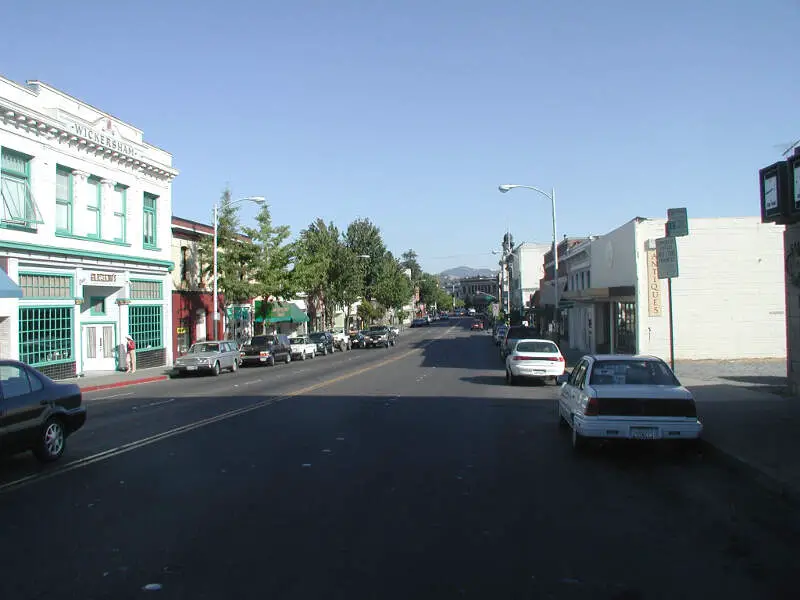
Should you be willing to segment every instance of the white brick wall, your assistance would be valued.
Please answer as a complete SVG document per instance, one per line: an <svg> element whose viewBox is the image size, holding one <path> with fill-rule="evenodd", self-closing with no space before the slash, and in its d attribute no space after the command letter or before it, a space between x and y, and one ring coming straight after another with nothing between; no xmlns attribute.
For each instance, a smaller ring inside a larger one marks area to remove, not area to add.
<svg viewBox="0 0 800 600"><path fill-rule="evenodd" d="M690 219L690 235L678 239L680 276L673 280L675 359L729 359L786 357L786 343L784 303L783 227L760 223L759 217ZM637 225L635 243L637 284L638 345L641 352L669 358L667 281L661 279L662 313L660 317L648 317L647 294L647 269L645 247L647 240L663 237L665 219L644 220Z"/></svg>

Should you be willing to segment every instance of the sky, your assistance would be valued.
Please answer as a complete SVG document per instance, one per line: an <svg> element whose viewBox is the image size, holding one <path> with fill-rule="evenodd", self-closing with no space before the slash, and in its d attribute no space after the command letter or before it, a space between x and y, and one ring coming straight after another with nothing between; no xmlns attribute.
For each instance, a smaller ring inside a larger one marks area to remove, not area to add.
<svg viewBox="0 0 800 600"><path fill-rule="evenodd" d="M495 267L502 236L508 228L516 241L552 241L550 204L545 197L522 188L501 196L498 184L515 183L556 190L558 236L603 235L635 217L662 217L670 207L686 207L690 217L757 215L759 210L758 169L775 162L800 135L800 78L794 73L795 43L800 26L800 3L795 0L574 0L570 2L525 0L273 0L182 3L171 0L116 2L85 0L78 2L22 2L14 8L14 23L0 37L0 74L15 81L41 80L144 130L145 141L172 153L179 175L173 183L173 214L209 223L213 205L227 185L235 197L258 195L268 198L275 224L288 224L295 235L318 217L344 228L354 219L367 216L380 228L388 248L397 255L412 247L426 271L437 272L453 266ZM244 206L241 220L250 224L256 207Z"/></svg>

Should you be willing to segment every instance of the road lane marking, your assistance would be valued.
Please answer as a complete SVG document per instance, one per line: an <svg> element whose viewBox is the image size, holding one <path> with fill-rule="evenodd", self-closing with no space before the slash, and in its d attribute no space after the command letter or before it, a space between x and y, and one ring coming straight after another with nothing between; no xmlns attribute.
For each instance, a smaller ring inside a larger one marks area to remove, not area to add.
<svg viewBox="0 0 800 600"><path fill-rule="evenodd" d="M308 393L359 375L397 361L418 352L429 344L442 338L446 332L417 347L351 372L298 389L277 397L267 398L253 404L180 426L72 461L49 472L31 474L0 485L0 494L23 488L31 484L98 463L185 433L255 411L278 402Z"/></svg>
<svg viewBox="0 0 800 600"><path fill-rule="evenodd" d="M115 394L112 395L99 397L92 399L93 401L106 400L125 397L134 395L134 392L129 392L125 393Z"/></svg>

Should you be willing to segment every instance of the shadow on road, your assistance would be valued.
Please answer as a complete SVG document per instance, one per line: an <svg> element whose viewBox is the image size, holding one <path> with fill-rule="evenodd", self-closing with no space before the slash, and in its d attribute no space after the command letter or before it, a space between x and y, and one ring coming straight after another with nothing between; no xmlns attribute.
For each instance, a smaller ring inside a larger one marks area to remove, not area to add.
<svg viewBox="0 0 800 600"><path fill-rule="evenodd" d="M478 375L459 378L463 381L483 385L500 385L504 386L508 385L505 380L505 375L501 370L498 374L486 375ZM545 383L536 379L518 379L515 382L514 387L544 387Z"/></svg>

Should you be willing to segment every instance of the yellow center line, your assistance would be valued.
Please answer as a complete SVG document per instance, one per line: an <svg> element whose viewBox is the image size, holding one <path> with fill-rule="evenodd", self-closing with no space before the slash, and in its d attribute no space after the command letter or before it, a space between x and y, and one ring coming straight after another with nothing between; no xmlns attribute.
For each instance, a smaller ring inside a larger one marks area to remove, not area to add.
<svg viewBox="0 0 800 600"><path fill-rule="evenodd" d="M290 392L275 398L269 398L248 406L235 409L118 446L83 458L77 459L46 473L38 473L25 476L0 485L0 494L25 487L30 484L38 482L106 460L197 429L255 411L280 401L305 394L395 362L418 352L432 342L442 338L453 329L452 325L441 334L422 345L368 366Z"/></svg>

